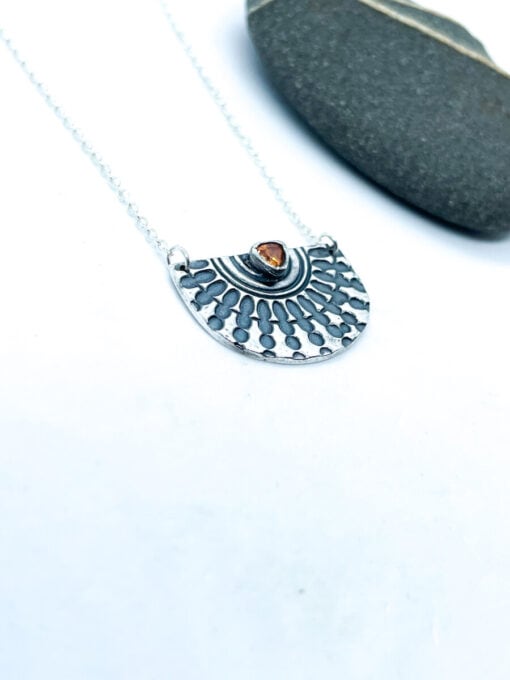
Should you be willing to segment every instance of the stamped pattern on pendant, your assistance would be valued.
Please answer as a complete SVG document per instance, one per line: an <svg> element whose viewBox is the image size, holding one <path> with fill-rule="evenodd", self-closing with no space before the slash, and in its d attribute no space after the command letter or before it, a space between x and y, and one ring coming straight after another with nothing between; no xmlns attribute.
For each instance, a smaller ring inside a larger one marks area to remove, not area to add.
<svg viewBox="0 0 510 680"><path fill-rule="evenodd" d="M369 313L369 299L362 282L339 250L322 245L289 249L277 241L256 245L249 254L192 261L187 269L171 267L171 277L179 293L199 323L219 341L247 354L266 360L293 364L324 360L346 349L357 339L367 325Z"/></svg>

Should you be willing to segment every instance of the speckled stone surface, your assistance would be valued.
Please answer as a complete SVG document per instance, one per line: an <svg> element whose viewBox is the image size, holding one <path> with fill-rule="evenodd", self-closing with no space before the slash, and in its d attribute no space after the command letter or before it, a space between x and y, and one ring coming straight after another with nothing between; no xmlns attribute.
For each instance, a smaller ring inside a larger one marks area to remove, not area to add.
<svg viewBox="0 0 510 680"><path fill-rule="evenodd" d="M369 177L402 199L433 215L463 228L488 234L497 234L510 229L510 77L494 64L481 44L462 27L452 21L407 2L388 0L248 0L248 20L253 41L276 86L316 132L345 159Z"/></svg>

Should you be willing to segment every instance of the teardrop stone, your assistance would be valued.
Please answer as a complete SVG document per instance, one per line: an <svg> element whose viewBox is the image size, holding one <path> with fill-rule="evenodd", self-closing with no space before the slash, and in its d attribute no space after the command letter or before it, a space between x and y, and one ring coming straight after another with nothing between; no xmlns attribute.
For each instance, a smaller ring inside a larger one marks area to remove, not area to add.
<svg viewBox="0 0 510 680"><path fill-rule="evenodd" d="M257 251L262 258L270 265L274 267L280 267L285 264L286 256L285 251L281 244L274 242L266 242L257 246Z"/></svg>

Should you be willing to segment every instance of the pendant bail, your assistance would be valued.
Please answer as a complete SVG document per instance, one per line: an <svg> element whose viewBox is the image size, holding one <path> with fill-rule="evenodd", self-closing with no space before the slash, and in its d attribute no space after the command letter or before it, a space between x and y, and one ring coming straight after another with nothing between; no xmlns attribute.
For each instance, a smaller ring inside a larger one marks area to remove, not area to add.
<svg viewBox="0 0 510 680"><path fill-rule="evenodd" d="M319 242L325 245L332 254L338 250L338 244L336 240L330 235L326 233L322 233L319 238Z"/></svg>
<svg viewBox="0 0 510 680"><path fill-rule="evenodd" d="M181 271L188 271L190 263L190 258L188 253L186 249L179 245L174 245L168 250L167 255L167 263L170 268L175 268ZM181 260L176 262L173 259L175 255L181 255Z"/></svg>

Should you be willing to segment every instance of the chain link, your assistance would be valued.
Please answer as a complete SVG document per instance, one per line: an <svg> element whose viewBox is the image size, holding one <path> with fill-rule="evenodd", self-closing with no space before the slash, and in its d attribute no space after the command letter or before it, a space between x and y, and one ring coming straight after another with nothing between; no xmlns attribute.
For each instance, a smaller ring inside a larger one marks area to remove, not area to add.
<svg viewBox="0 0 510 680"><path fill-rule="evenodd" d="M6 36L4 30L0 28L0 39L7 48L20 67L50 108L98 170L125 209L137 228L160 256L166 259L169 248L167 244L148 223L147 219L143 216L118 178L81 131L72 121L32 70L13 44L10 38Z"/></svg>
<svg viewBox="0 0 510 680"><path fill-rule="evenodd" d="M97 169L139 230L154 250L167 262L171 253L182 248L179 246L169 247L140 211L119 179L82 132L59 105L54 97L31 69L2 28L0 28L0 39L43 99ZM177 24L166 0L160 0L160 4L170 28L189 60L193 68L220 111L229 127L247 152L271 191L289 219L308 241L317 243L318 239L314 233L299 217L284 195L265 165L250 139L244 132L227 105L220 91L214 84L195 54L194 50Z"/></svg>
<svg viewBox="0 0 510 680"><path fill-rule="evenodd" d="M249 155L278 202L290 220L306 239L316 244L318 238L311 228L302 221L268 170L259 153L255 148L250 138L246 135L228 106L219 88L215 85L196 55L190 43L177 24L166 0L160 0L160 4L167 20L168 24L189 60L193 68L223 116L229 127Z"/></svg>

